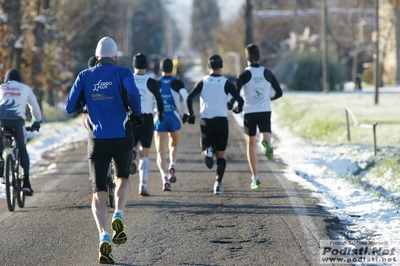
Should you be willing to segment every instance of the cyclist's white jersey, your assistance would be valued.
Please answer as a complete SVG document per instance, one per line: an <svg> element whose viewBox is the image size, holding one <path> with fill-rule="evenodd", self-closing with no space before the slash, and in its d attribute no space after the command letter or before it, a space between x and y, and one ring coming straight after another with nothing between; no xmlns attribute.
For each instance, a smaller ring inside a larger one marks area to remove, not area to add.
<svg viewBox="0 0 400 266"><path fill-rule="evenodd" d="M12 120L21 119L26 120L26 106L28 105L31 111L31 113L35 121L42 121L42 114L37 100L34 94L32 89L28 86L22 83L12 80L0 85L0 119L7 119Z"/></svg>

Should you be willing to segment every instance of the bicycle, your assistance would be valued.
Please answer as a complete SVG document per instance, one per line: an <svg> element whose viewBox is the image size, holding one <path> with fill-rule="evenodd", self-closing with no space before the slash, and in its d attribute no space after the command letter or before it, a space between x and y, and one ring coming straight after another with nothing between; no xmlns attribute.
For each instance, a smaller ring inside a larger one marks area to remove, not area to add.
<svg viewBox="0 0 400 266"><path fill-rule="evenodd" d="M111 160L108 171L107 176L107 186L108 198L108 202L110 207L113 208L115 207L115 203L114 194L115 188L116 186L114 182L114 176L113 161Z"/></svg>
<svg viewBox="0 0 400 266"><path fill-rule="evenodd" d="M14 138L15 132L15 127L2 127L3 134L7 141L8 145L4 151L5 155L5 170L3 179L3 183L5 183L6 193L6 198L8 209L11 212L15 210L15 201L17 201L18 206L22 209L25 205L25 195L22 189L23 176L22 173L22 168L20 164L20 160L19 151L16 142ZM26 131L33 131L30 127L26 127Z"/></svg>

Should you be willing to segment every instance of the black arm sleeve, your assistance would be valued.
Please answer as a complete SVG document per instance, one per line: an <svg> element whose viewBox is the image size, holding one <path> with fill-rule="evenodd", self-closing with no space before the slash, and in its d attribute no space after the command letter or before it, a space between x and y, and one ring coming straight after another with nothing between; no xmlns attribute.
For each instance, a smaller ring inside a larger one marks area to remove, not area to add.
<svg viewBox="0 0 400 266"><path fill-rule="evenodd" d="M192 102L194 98L195 97L201 93L203 86L203 80L197 82L192 90L188 95L187 100L187 104L189 112L189 115L193 115L194 114L193 110L193 106Z"/></svg>
<svg viewBox="0 0 400 266"><path fill-rule="evenodd" d="M236 87L238 95L240 95L240 91L241 91L243 85L250 81L251 77L251 72L247 70L246 70L240 74L237 79L236 83ZM235 101L234 97L232 100L231 98L231 102L233 105Z"/></svg>
<svg viewBox="0 0 400 266"><path fill-rule="evenodd" d="M164 107L162 97L160 91L160 86L159 82L151 78L149 80L148 78L147 86L152 94L153 94L156 100L157 104L157 108L160 113L163 113L164 109Z"/></svg>
<svg viewBox="0 0 400 266"><path fill-rule="evenodd" d="M264 77L271 83L271 85L275 91L275 93L274 97L271 98L271 100L275 100L281 97L282 97L283 93L279 83L276 78L270 70L266 69L265 69L264 73Z"/></svg>
<svg viewBox="0 0 400 266"><path fill-rule="evenodd" d="M247 70L246 70L240 74L237 80L236 87L238 91L239 95L240 93L240 91L243 85L250 81L251 77L251 72Z"/></svg>
<svg viewBox="0 0 400 266"><path fill-rule="evenodd" d="M244 104L244 100L243 100L235 86L232 82L228 81L225 84L225 91L228 95L228 93L232 95L233 99L237 101L240 108L242 108Z"/></svg>
<svg viewBox="0 0 400 266"><path fill-rule="evenodd" d="M172 81L171 86L172 89L179 93L180 89L185 88L185 86L183 82L180 80L176 79Z"/></svg>

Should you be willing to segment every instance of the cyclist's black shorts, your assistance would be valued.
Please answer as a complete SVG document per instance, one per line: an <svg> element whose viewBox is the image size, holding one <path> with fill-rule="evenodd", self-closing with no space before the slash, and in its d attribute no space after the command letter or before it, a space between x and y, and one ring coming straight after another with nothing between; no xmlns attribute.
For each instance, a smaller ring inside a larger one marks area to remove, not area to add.
<svg viewBox="0 0 400 266"><path fill-rule="evenodd" d="M133 135L130 123L127 123L127 137L123 138L109 139L98 139L88 138L88 154L90 174L94 193L100 191L107 191L107 178L108 168L112 158L113 159L114 167L114 175L120 178L129 178L129 171L131 166L133 153Z"/></svg>
<svg viewBox="0 0 400 266"><path fill-rule="evenodd" d="M256 113L249 113L244 115L244 133L247 135L251 136L255 136L257 131L257 125L260 132L267 132L271 133L271 112L258 112Z"/></svg>
<svg viewBox="0 0 400 266"><path fill-rule="evenodd" d="M153 114L143 114L144 122L140 127L135 127L133 128L134 134L134 146L136 146L140 141L140 145L145 148L150 148L152 143L154 130Z"/></svg>
<svg viewBox="0 0 400 266"><path fill-rule="evenodd" d="M209 146L213 146L215 150L221 151L225 151L227 146L228 140L229 130L228 121L227 117L214 117L216 118L207 119L203 118L200 122L201 132L201 142L202 150L205 150Z"/></svg>

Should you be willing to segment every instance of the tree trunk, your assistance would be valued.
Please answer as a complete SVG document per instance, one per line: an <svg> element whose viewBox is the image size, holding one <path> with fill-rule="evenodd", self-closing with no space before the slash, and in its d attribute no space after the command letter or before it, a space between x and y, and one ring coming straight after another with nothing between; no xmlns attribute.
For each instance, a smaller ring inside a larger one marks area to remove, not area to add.
<svg viewBox="0 0 400 266"><path fill-rule="evenodd" d="M396 81L399 85L400 81L400 7L396 7L394 8L395 12L395 17L396 23L395 28L396 32L395 37L396 35L396 59L397 57L396 64Z"/></svg>
<svg viewBox="0 0 400 266"><path fill-rule="evenodd" d="M42 84L41 77L42 71L42 67L44 55L44 46L46 38L45 30L45 26L44 22L39 19L39 15L43 15L43 11L49 8L49 0L37 0L33 3L34 7L33 11L36 11L36 17L34 18L33 33L35 39L35 43L33 49L32 71L33 83L33 88L34 92L38 99L39 103L43 101L43 94L41 90Z"/></svg>
<svg viewBox="0 0 400 266"><path fill-rule="evenodd" d="M3 7L4 12L8 17L8 21L7 23L10 27L8 31L8 37L5 38L6 42L1 47L9 51L9 62L6 66L6 68L16 68L20 71L20 63L18 64L20 56L17 49L15 49L15 44L19 37L21 33L20 26L21 11L20 6L20 0L5 0Z"/></svg>

